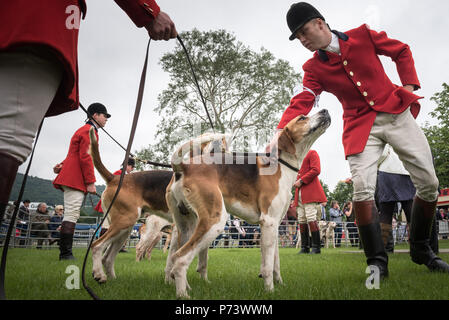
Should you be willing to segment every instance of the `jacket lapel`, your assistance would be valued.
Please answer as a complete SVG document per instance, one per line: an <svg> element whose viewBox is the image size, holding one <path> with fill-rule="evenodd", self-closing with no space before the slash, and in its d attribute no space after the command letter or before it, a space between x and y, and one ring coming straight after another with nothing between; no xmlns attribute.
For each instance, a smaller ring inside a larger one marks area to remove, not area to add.
<svg viewBox="0 0 449 320"><path fill-rule="evenodd" d="M334 30L331 31L339 38L340 49L342 58L343 57L345 57L348 51L349 45L349 36L344 33ZM325 62L329 61L329 57L328 53L324 50L320 49L319 51L318 49L318 55L321 61Z"/></svg>

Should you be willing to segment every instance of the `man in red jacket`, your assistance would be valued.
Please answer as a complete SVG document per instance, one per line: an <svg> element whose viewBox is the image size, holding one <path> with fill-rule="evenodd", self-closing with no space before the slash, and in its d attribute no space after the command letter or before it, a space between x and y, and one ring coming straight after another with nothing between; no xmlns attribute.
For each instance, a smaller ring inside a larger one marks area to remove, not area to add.
<svg viewBox="0 0 449 320"><path fill-rule="evenodd" d="M311 254L321 254L321 243L319 227L317 220L317 208L320 203L327 202L327 199L318 177L321 172L320 159L318 153L314 150L310 150L304 159L298 174L298 180L295 184L295 203L297 207L298 217L298 221L300 229L301 241L301 249L300 254L306 253L310 253L309 238L309 229L312 237L312 241L311 245L312 249Z"/></svg>
<svg viewBox="0 0 449 320"><path fill-rule="evenodd" d="M0 29L0 199L0 221L2 220L12 187L18 168L29 156L37 129L43 117L56 115L77 109L79 104L78 87L78 69L77 52L79 21L85 18L87 8L85 0L32 1L24 0L15 0L13 1L0 1L0 19L2 27ZM168 40L177 36L176 28L168 15L162 12L154 0L115 0L137 26L146 28L151 38L155 40Z"/></svg>
<svg viewBox="0 0 449 320"><path fill-rule="evenodd" d="M64 161L54 167L54 172L58 174L53 183L56 188L61 189L64 193L64 205L65 211L63 220L61 224L60 237L60 253L59 260L69 260L74 259L72 252L72 244L76 223L80 215L80 210L86 193L96 194L95 180L96 181L92 159L88 152L90 144L89 131L92 126L95 128L98 140L98 127L104 127L107 121L110 117L105 106L99 103L93 103L88 108L89 115L95 122L89 119L86 124L77 130L71 139L68 154Z"/></svg>
<svg viewBox="0 0 449 320"><path fill-rule="evenodd" d="M432 158L429 145L422 131L413 117L418 115L420 107L418 100L422 98L412 93L420 87L411 51L408 45L387 37L386 33L373 31L366 24L344 33L331 30L317 9L304 1L292 5L287 14L287 23L292 33L289 40L299 39L303 46L314 53L313 57L304 64L303 91L292 99L279 124L278 129L282 129L290 120L301 114L307 115L314 105L317 97L324 91L334 94L342 104L344 125L343 144L353 177L354 187L354 209L367 261L372 271L379 270L381 278L388 276L388 258L382 241L377 211L374 200L377 164L386 143L390 144L396 152L411 176L417 190L412 211L412 221L410 229L410 253L413 261L418 264L424 264L432 271L449 272L449 265L433 253L429 245L429 237L438 195L438 182L432 162ZM385 73L378 55L390 56L396 65L403 86L394 85Z"/></svg>

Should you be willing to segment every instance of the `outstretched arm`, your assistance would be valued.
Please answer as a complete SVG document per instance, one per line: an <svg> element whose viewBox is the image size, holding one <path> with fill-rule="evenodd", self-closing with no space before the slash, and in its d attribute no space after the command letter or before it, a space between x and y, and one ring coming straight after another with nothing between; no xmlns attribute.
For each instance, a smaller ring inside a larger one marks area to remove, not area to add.
<svg viewBox="0 0 449 320"><path fill-rule="evenodd" d="M153 40L168 40L174 38L176 38L177 34L176 28L173 22L165 12L162 12L157 4L155 0L114 0L128 15L138 28L144 27L146 28L150 36Z"/></svg>

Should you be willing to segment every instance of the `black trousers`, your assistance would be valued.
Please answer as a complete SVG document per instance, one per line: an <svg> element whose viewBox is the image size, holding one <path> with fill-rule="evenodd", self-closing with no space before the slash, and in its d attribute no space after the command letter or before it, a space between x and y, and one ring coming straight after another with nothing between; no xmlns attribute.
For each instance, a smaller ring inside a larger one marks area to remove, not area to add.
<svg viewBox="0 0 449 320"><path fill-rule="evenodd" d="M349 238L350 241L352 246L357 246L358 244L359 237L358 234L358 229L354 222L348 222L346 226L348 230Z"/></svg>
<svg viewBox="0 0 449 320"><path fill-rule="evenodd" d="M379 203L380 217L379 216L380 223L391 224L392 224L392 220L395 207L397 202L393 201L394 202L381 202ZM405 213L407 221L408 222L410 221L412 205L413 203L413 199L409 200L403 201L400 201L400 202Z"/></svg>
<svg viewBox="0 0 449 320"><path fill-rule="evenodd" d="M387 224L392 224L392 219L395 206L397 202L380 202L378 204L380 212L380 222ZM437 254L439 250L438 237L438 231L436 225L437 224L436 219L434 219L430 239L430 245L433 251ZM408 200L406 201L400 201L405 214L406 215L407 223L410 223L413 200Z"/></svg>

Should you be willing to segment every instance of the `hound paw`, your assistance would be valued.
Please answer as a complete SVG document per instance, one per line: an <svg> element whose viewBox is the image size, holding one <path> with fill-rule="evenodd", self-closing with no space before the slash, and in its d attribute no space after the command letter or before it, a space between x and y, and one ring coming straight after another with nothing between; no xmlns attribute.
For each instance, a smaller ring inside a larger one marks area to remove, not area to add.
<svg viewBox="0 0 449 320"><path fill-rule="evenodd" d="M107 276L103 274L100 274L93 272L92 275L95 281L96 281L101 284L106 282L107 280Z"/></svg>
<svg viewBox="0 0 449 320"><path fill-rule="evenodd" d="M283 285L284 285L284 283L281 277L277 278L274 279L274 280L276 284Z"/></svg>
<svg viewBox="0 0 449 320"><path fill-rule="evenodd" d="M187 292L188 291L185 291L177 293L177 299L190 299L190 297Z"/></svg>

